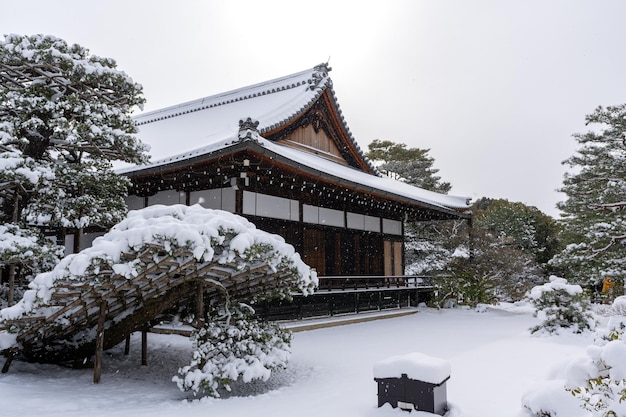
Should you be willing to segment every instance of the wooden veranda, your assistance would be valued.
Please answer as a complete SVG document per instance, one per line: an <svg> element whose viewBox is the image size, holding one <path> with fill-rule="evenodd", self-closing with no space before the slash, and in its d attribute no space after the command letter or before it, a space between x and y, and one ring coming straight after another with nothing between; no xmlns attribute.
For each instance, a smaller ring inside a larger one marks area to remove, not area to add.
<svg viewBox="0 0 626 417"><path fill-rule="evenodd" d="M320 276L318 288L315 293L307 297L294 293L292 300L272 300L255 305L255 311L261 316L269 320L297 320L318 317L327 317L339 315L415 307L431 298L435 290L435 282L437 278L430 276L413 276Z"/></svg>

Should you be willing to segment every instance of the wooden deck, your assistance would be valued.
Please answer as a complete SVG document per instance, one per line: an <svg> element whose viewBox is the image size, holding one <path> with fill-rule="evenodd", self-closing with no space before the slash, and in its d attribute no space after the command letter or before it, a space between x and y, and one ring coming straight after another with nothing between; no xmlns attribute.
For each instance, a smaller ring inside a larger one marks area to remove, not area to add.
<svg viewBox="0 0 626 417"><path fill-rule="evenodd" d="M435 278L427 276L321 276L319 280L319 286L315 293L306 297L293 293L293 300L275 300L258 304L254 306L258 314L268 320L298 320L319 317L332 317L336 315L372 312L416 307L419 303L428 301L434 290L433 282Z"/></svg>

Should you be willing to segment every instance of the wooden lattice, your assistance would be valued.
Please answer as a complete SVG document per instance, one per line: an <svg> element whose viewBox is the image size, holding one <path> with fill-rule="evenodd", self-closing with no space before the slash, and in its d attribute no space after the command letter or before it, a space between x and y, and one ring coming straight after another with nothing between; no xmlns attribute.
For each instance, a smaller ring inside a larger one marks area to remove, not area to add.
<svg viewBox="0 0 626 417"><path fill-rule="evenodd" d="M0 329L17 328L20 352L29 359L45 362L59 362L83 359L94 354L96 344L98 320L104 320L104 335L103 348L108 349L118 344L134 331L142 329L177 302L196 297L200 289L204 299L219 303L227 296L238 299L250 299L267 293L290 282L291 271L276 271L263 262L241 269L235 264L223 264L216 262L198 262L191 252L183 250L162 257L165 248L155 245L147 245L139 255L127 255L127 259L140 259L144 272L131 279L110 271L100 271L88 281L56 281L51 299L46 307L47 312L0 323ZM13 350L4 354L16 354Z"/></svg>

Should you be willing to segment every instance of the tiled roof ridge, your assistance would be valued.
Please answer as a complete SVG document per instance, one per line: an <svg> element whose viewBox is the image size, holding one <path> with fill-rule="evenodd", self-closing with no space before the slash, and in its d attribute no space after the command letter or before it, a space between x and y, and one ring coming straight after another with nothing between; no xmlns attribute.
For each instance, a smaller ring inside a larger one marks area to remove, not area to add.
<svg viewBox="0 0 626 417"><path fill-rule="evenodd" d="M176 105L169 108L159 109L142 115L138 115L138 118L148 117L148 119L135 123L139 126L211 108L217 107L244 100L299 87L305 84L310 84L310 89L318 88L318 93L315 98L316 100L323 89L324 79L328 80L327 71L331 71L325 64L321 64L313 68L313 72L309 69L300 72L240 88L210 96L205 97ZM291 78L298 78L305 74L311 72L312 76L304 80L300 80L289 83L283 83ZM244 92L267 85L268 88L250 94L238 95ZM235 97L215 102L210 102L214 98L233 96ZM318 79L320 71L324 71L324 75ZM186 108L177 112L173 111L177 108ZM272 88L270 87L275 84L281 84L277 87ZM206 101L210 101L208 104L202 104ZM149 117L153 113L154 117ZM307 104L310 105L313 100ZM197 105L193 106L197 101Z"/></svg>
<svg viewBox="0 0 626 417"><path fill-rule="evenodd" d="M321 64L313 68L314 72L312 73L312 77L306 81L310 85L309 89L313 90L317 89L315 94L304 104L297 110L293 112L288 116L281 120L271 125L264 127L258 131L261 135L287 123L296 118L317 101L323 92L326 86L330 85L332 83L327 73L332 69L325 64Z"/></svg>

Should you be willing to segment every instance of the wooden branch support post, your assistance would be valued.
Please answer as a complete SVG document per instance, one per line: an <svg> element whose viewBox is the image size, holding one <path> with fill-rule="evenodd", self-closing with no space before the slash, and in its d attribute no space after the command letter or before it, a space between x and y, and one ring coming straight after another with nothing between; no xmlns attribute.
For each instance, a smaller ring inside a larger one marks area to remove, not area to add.
<svg viewBox="0 0 626 417"><path fill-rule="evenodd" d="M130 351L130 343L131 335L130 333L126 336L125 343L124 354L127 355L129 355Z"/></svg>
<svg viewBox="0 0 626 417"><path fill-rule="evenodd" d="M16 264L10 264L8 270L8 306L12 306L14 303L15 281Z"/></svg>
<svg viewBox="0 0 626 417"><path fill-rule="evenodd" d="M204 286L202 282L198 282L197 295L197 319L198 325L202 325L204 321L205 316L204 303Z"/></svg>
<svg viewBox="0 0 626 417"><path fill-rule="evenodd" d="M8 354L6 358L6 360L2 368L1 373L7 373L15 355L18 353L12 349Z"/></svg>
<svg viewBox="0 0 626 417"><path fill-rule="evenodd" d="M147 325L142 328L142 338L141 336L142 341L141 358L141 365L143 366L147 366L148 362L147 361L147 339L148 327Z"/></svg>
<svg viewBox="0 0 626 417"><path fill-rule="evenodd" d="M8 278L9 289L8 292L8 306L12 306L14 303L15 279L16 266L13 262L9 265ZM12 221L15 225L18 221L19 205L19 199L20 199L18 187L16 187L14 198L14 205L12 217Z"/></svg>
<svg viewBox="0 0 626 417"><path fill-rule="evenodd" d="M93 379L94 385L100 382L102 367L102 357L104 341L104 327L106 311L107 304L105 300L102 300L100 304L100 308L97 326L96 346L95 353L94 374Z"/></svg>

